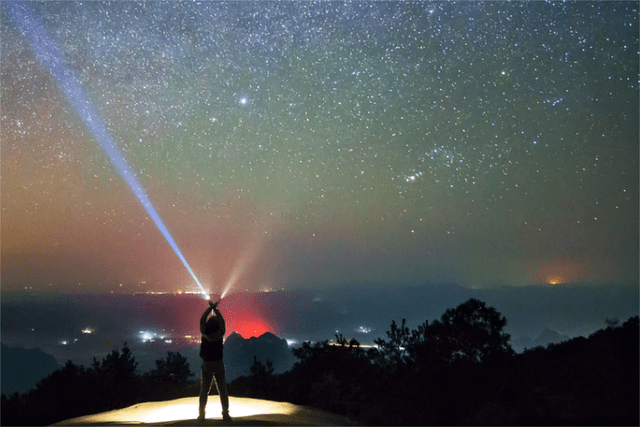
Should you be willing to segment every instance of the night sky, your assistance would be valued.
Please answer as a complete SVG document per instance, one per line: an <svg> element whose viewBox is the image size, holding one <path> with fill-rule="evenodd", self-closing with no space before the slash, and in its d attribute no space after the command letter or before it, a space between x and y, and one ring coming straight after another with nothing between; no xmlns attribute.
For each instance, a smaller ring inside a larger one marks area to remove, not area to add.
<svg viewBox="0 0 640 427"><path fill-rule="evenodd" d="M612 284L638 281L638 63L638 2L110 2L49 2L29 2L62 53L66 68L72 71L198 278L210 291L314 288L359 283L363 286L452 282L467 287L544 284ZM1 8L1 232L2 289L97 291L151 289L166 291L196 289L192 278L103 149L2 3Z"/></svg>

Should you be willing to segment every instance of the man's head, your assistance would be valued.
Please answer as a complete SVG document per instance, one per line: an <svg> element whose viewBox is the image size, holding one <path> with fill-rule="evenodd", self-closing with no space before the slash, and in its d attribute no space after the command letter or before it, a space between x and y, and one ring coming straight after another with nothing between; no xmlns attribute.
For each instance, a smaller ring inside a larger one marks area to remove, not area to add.
<svg viewBox="0 0 640 427"><path fill-rule="evenodd" d="M209 334L215 333L219 328L219 320L217 316L212 316L207 320L206 325L206 333Z"/></svg>

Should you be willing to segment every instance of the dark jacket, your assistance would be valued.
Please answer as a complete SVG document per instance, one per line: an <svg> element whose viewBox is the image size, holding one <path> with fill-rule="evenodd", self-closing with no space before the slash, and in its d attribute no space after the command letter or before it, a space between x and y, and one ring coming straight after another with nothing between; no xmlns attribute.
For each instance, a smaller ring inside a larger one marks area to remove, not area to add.
<svg viewBox="0 0 640 427"><path fill-rule="evenodd" d="M207 322L207 315L211 312L211 308L208 308L200 319L200 329L202 337L199 355L205 361L218 361L223 359L223 338L226 331L224 319L218 310L215 310L217 319L217 322L213 321Z"/></svg>

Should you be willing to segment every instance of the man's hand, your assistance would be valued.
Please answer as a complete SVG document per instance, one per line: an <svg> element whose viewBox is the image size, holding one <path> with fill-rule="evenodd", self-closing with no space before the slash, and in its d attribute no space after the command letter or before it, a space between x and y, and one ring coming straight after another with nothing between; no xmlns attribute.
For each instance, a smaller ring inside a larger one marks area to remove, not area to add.
<svg viewBox="0 0 640 427"><path fill-rule="evenodd" d="M210 299L208 302L211 309L216 310L217 307L219 303L219 301L215 303L213 303Z"/></svg>

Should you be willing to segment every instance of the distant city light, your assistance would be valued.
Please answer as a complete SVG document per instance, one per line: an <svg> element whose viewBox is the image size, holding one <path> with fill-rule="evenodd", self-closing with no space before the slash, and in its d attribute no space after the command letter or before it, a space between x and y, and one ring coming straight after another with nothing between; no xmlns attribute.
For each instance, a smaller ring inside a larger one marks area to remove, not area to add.
<svg viewBox="0 0 640 427"><path fill-rule="evenodd" d="M155 339L156 335L155 333L147 331L140 331L141 338L143 342L150 341L154 339Z"/></svg>
<svg viewBox="0 0 640 427"><path fill-rule="evenodd" d="M356 329L356 332L367 334L371 332L372 332L372 328L365 326L361 326Z"/></svg>

